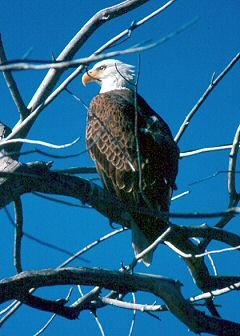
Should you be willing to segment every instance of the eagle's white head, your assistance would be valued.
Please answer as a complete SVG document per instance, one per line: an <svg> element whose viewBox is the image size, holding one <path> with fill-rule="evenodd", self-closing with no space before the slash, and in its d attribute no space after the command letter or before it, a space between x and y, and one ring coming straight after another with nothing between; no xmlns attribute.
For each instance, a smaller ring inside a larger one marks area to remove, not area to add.
<svg viewBox="0 0 240 336"><path fill-rule="evenodd" d="M82 78L82 82L85 87L88 82L94 82L98 83L101 87L100 93L102 93L117 89L133 89L135 83L134 80L135 76L134 75L134 66L127 64L115 59L108 59L99 62L95 64L93 68L85 73Z"/></svg>

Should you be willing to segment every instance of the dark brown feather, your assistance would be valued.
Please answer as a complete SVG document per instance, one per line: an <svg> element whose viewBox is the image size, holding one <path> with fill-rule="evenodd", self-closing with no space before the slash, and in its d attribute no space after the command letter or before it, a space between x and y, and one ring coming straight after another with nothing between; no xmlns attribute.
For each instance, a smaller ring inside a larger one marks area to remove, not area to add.
<svg viewBox="0 0 240 336"><path fill-rule="evenodd" d="M92 159L96 162L96 166L105 187L111 192L116 194L128 207L131 203L133 207L131 213L137 225L146 237L149 244L155 240L167 226L168 221L140 213L136 209L140 207L168 212L171 192L175 187L175 181L178 169L179 151L168 126L160 116L155 113L140 95L134 97L135 93L127 89L121 89L99 94L92 100L88 114L87 139L87 146ZM137 130L134 129L137 119ZM136 152L139 145L139 154Z"/></svg>

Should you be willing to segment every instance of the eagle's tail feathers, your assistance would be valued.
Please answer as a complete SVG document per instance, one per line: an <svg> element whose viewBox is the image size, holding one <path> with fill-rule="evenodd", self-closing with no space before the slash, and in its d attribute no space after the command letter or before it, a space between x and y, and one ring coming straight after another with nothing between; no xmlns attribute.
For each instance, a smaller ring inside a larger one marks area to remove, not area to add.
<svg viewBox="0 0 240 336"><path fill-rule="evenodd" d="M136 256L147 248L150 244L149 240L148 240L144 234L136 224L135 222L131 224L132 238L132 243L134 251ZM149 267L151 264L153 255L153 251L150 251L144 255L142 259L138 260L141 261L143 261L146 266Z"/></svg>

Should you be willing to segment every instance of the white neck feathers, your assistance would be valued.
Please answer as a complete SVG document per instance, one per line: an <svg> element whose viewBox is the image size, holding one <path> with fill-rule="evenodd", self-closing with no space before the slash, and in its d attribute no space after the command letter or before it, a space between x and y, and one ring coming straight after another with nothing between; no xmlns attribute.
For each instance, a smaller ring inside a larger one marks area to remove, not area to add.
<svg viewBox="0 0 240 336"><path fill-rule="evenodd" d="M128 81L125 79L120 75L118 76L117 76L106 78L102 81L100 85L101 85L100 93L103 93L108 92L113 90L122 89L133 89L133 85L135 85L129 81Z"/></svg>

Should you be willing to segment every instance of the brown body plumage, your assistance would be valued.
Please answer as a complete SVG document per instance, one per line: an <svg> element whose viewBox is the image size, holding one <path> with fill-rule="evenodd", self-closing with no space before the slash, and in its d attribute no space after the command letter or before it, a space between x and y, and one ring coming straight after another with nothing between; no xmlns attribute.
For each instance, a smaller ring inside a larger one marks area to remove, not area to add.
<svg viewBox="0 0 240 336"><path fill-rule="evenodd" d="M87 147L92 158L96 162L96 166L105 187L125 203L136 224L133 228L133 243L137 253L143 250L159 236L167 226L168 220L142 213L137 209L142 209L168 212L172 190L175 186L175 180L177 175L179 151L168 126L160 116L156 114L140 95L136 94L128 88L121 88L101 93L93 98L88 112L87 141ZM143 258L146 263L151 263L151 253Z"/></svg>

